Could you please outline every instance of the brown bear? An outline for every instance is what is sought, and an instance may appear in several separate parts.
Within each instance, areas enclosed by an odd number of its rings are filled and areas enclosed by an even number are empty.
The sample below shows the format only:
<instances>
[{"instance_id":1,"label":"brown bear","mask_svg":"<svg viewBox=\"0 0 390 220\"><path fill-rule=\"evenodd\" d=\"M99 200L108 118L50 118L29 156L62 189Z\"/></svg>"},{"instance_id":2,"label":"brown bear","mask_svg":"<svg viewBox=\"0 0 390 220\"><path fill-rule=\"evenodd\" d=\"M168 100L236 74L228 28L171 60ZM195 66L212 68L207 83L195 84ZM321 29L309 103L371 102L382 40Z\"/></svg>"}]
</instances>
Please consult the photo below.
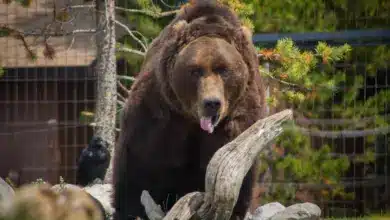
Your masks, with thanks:
<instances>
[{"instance_id":1,"label":"brown bear","mask_svg":"<svg viewBox=\"0 0 390 220\"><path fill-rule=\"evenodd\" d=\"M251 33L240 22L237 16L225 6L204 1L183 8L173 20L152 43L146 55L140 74L132 86L121 119L121 129L114 159L114 193L113 204L115 208L114 220L134 219L138 216L144 218L146 213L139 199L143 190L148 190L153 198L166 212L181 196L194 191L203 191L207 164L215 152L225 144L232 140L254 123L265 116L265 107L264 88L258 69L258 63L256 51L251 41ZM233 215L243 218L251 200L252 177L252 169L245 177Z\"/></svg>"}]
</instances>

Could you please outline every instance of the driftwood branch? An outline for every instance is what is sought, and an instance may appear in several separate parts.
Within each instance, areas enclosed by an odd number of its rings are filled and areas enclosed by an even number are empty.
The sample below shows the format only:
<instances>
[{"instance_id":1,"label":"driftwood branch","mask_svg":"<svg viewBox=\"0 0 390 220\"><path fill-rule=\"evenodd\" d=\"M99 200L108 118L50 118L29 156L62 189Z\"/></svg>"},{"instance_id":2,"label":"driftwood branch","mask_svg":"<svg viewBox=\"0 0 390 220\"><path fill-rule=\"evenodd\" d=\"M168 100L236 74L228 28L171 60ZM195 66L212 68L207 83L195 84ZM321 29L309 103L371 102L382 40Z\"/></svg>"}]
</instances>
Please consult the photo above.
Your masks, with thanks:
<instances>
[{"instance_id":1,"label":"driftwood branch","mask_svg":"<svg viewBox=\"0 0 390 220\"><path fill-rule=\"evenodd\" d=\"M142 14L158 19L158 18L162 18L164 17L176 15L179 11L180 10L176 10L161 12L157 12L148 10L130 9L116 6L115 9L121 11L131 13L135 13Z\"/></svg>"},{"instance_id":2,"label":"driftwood branch","mask_svg":"<svg viewBox=\"0 0 390 220\"><path fill-rule=\"evenodd\" d=\"M159 12L149 10L131 9L130 9L117 6L114 8L119 11L122 11L128 13L142 14L145 15L158 19L159 18L167 17L168 16L172 16L178 13L179 11L179 9L173 10L171 11ZM69 8L74 9L83 9L88 8L86 9L91 9L96 7L95 4L86 4L84 5L77 5L69 6Z\"/></svg>"},{"instance_id":3,"label":"driftwood branch","mask_svg":"<svg viewBox=\"0 0 390 220\"><path fill-rule=\"evenodd\" d=\"M139 38L135 36L132 30L124 24L117 20L114 20L115 23L126 30L129 35L136 41L141 45L144 51L147 51L147 47L146 46Z\"/></svg>"},{"instance_id":4,"label":"driftwood branch","mask_svg":"<svg viewBox=\"0 0 390 220\"><path fill-rule=\"evenodd\" d=\"M141 202L144 207L145 207L145 211L149 219L150 220L158 220L163 218L165 214L164 213L161 208L161 206L157 205L152 198L149 193L149 192L144 190L142 193L141 198Z\"/></svg>"},{"instance_id":5,"label":"driftwood branch","mask_svg":"<svg viewBox=\"0 0 390 220\"><path fill-rule=\"evenodd\" d=\"M125 94L126 97L126 99L129 93L129 89L127 89L125 85L124 85L119 81L117 81L119 89L121 90L121 92Z\"/></svg>"},{"instance_id":6,"label":"driftwood branch","mask_svg":"<svg viewBox=\"0 0 390 220\"><path fill-rule=\"evenodd\" d=\"M121 45L117 46L117 51L131 53L136 54L140 56L145 56L145 53L141 51L133 49L127 48L123 46L119 46Z\"/></svg>"},{"instance_id":7,"label":"driftwood branch","mask_svg":"<svg viewBox=\"0 0 390 220\"><path fill-rule=\"evenodd\" d=\"M166 220L173 220L178 219L182 220L189 219L230 219L234 207L237 201L242 183L245 176L255 161L260 152L266 149L269 143L283 132L282 124L293 117L292 110L285 110L258 121L232 141L221 148L214 154L208 165L206 173L205 192L193 192L186 195L179 200L172 208L163 219ZM153 207L145 207L149 212Z\"/></svg>"}]
</instances>

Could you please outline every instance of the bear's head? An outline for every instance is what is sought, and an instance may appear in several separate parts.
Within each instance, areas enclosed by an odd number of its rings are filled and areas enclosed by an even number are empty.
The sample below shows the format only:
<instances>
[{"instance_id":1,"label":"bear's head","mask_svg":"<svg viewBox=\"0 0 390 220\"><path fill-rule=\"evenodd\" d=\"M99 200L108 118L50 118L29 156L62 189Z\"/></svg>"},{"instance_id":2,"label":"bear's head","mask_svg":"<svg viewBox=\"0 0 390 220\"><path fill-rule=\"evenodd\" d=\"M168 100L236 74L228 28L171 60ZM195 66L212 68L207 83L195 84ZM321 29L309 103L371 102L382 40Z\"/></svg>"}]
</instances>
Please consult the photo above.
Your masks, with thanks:
<instances>
[{"instance_id":1,"label":"bear's head","mask_svg":"<svg viewBox=\"0 0 390 220\"><path fill-rule=\"evenodd\" d=\"M179 52L174 65L172 69L171 82L172 89L180 103L184 111L200 122L201 128L211 133L221 120L228 115L231 110L231 106L240 96L242 92L246 87L249 78L248 69L240 54L235 47L222 38L205 36L202 36L191 42Z\"/></svg>"},{"instance_id":2,"label":"bear's head","mask_svg":"<svg viewBox=\"0 0 390 220\"><path fill-rule=\"evenodd\" d=\"M161 84L161 93L170 106L178 112L187 116L197 121L203 130L212 133L219 123L231 113L242 98L248 86L253 80L254 74L258 74L258 65L255 48L251 42L251 34L249 30L241 25L237 17L227 8L221 5L209 4L198 4L183 10L167 28L170 36L164 44L160 65L157 75Z\"/></svg>"}]
</instances>

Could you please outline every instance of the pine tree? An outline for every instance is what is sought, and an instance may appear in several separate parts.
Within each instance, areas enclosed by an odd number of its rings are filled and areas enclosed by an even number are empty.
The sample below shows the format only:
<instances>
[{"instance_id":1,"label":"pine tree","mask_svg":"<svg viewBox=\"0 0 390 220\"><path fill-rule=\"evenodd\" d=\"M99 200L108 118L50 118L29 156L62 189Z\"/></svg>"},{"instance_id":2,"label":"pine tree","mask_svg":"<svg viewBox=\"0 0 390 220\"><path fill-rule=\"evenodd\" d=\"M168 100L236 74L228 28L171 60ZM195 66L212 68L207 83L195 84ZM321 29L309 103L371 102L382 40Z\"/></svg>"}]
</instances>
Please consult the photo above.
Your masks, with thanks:
<instances>
[{"instance_id":1,"label":"pine tree","mask_svg":"<svg viewBox=\"0 0 390 220\"><path fill-rule=\"evenodd\" d=\"M337 88L347 80L345 72L335 70L334 64L345 60L351 52L351 47L347 45L332 47L323 42L319 42L314 52L299 50L290 39L280 39L274 49L259 49L262 59L262 64L267 62L272 64L267 69L263 65L259 67L261 74L265 77L278 82L282 85L279 89L275 90L272 95L267 101L270 106L277 107L280 103L284 103L286 107L293 108L297 117L314 118L327 118L326 106L331 106L327 110L332 111L332 97L337 92ZM277 200L286 203L294 203L301 200L299 192L305 189L304 185L314 184L337 185L316 191L311 190L311 199L325 199L341 195L349 197L353 195L343 193L342 186L338 184L342 175L349 167L349 162L346 156L335 158L330 155L332 150L329 144L325 144L318 149L313 149L309 137L292 125L276 140L273 146L272 157L262 155L262 171L270 167L274 175L271 191L267 197L263 198L264 202ZM322 129L311 126L307 129ZM285 183L304 183L286 185Z\"/></svg>"},{"instance_id":2,"label":"pine tree","mask_svg":"<svg viewBox=\"0 0 390 220\"><path fill-rule=\"evenodd\" d=\"M357 134L388 126L385 114L389 112L387 104L390 98L389 90L377 88L370 96L365 97L364 89L368 81L374 81L378 78L384 79L390 59L390 47L383 45L372 47L353 47L348 46L332 47L323 42L319 42L314 51L299 50L290 39L282 39L272 48L258 48L262 61L260 70L264 77L278 87L268 99L268 103L275 108L293 107L301 120L297 121L278 138L274 145L272 158L263 157L264 162L261 167L263 173L269 165L272 169L274 181L282 181L301 184L271 184L271 190L261 202L278 201L289 203L308 200L320 203L337 199L353 199L355 194L345 192L341 180L348 170L354 170L353 166L363 166L367 169L362 170L363 177L375 174L373 167L378 159L375 143L378 138L373 134L355 138L362 145L361 154L347 156L342 148L344 144L335 142L330 136L335 132L357 130ZM378 1L374 2L362 0L358 1L315 1L303 0L295 1L263 0L256 4L252 18L256 33L269 32L333 31L347 29L388 27L389 23L390 5L388 1ZM329 121L334 118L339 122L335 125L307 124L314 121ZM328 137L319 141L303 131L317 132ZM269 63L271 71L267 72ZM388 149L381 149L383 153Z\"/></svg>"},{"instance_id":3,"label":"pine tree","mask_svg":"<svg viewBox=\"0 0 390 220\"><path fill-rule=\"evenodd\" d=\"M129 22L133 25L132 30L136 36L140 41L135 40L134 37L127 35L119 40L123 46L130 49L141 50L143 46L147 48L150 43L171 20L175 16L177 11L185 4L180 1L167 0L163 1L141 0L119 0L117 5L123 8L147 11L149 13L128 13L124 11L123 15L127 16ZM144 56L136 53L130 53L126 51L118 51L117 56L119 58L124 58L131 68L129 69L127 73L122 73L131 76L135 76L140 69ZM127 87L132 83L128 81L125 82Z\"/></svg>"}]
</instances>

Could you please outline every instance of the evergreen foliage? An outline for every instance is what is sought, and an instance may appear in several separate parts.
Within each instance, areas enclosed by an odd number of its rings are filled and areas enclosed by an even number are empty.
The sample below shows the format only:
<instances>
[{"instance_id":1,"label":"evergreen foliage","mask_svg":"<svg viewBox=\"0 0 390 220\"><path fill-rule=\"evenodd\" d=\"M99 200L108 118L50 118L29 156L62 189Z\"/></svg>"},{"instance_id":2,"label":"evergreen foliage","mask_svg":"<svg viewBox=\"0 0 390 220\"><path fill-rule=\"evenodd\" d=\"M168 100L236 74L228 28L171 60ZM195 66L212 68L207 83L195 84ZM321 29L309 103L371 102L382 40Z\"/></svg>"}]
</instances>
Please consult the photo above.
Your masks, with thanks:
<instances>
[{"instance_id":1,"label":"evergreen foliage","mask_svg":"<svg viewBox=\"0 0 390 220\"><path fill-rule=\"evenodd\" d=\"M122 12L128 19L133 26L129 28L134 31L135 35L142 40L145 45L151 44L150 43L170 21L174 17L174 13L170 16L156 18L146 14L130 13ZM182 3L175 3L175 1L169 0L163 1L141 0L119 0L117 3L119 7L131 9L137 9L149 11L152 14L158 14L162 12L174 10L178 10ZM136 75L140 69L144 57L137 54L125 52L118 52L118 58L124 58L132 68L126 73L118 73L121 74L132 75ZM120 39L118 41L123 43L127 48L139 50L142 49L140 44L134 40L131 36L127 35ZM128 87L131 83L131 81L124 81Z\"/></svg>"},{"instance_id":2,"label":"evergreen foliage","mask_svg":"<svg viewBox=\"0 0 390 220\"><path fill-rule=\"evenodd\" d=\"M302 51L296 47L291 39L280 39L274 49L259 49L262 59L262 64L259 68L260 72L264 77L279 82L284 82L281 87L273 91L273 95L268 98L268 105L277 108L281 103L307 118L326 118L333 107L333 96L346 81L346 73L342 71L337 71L334 64L347 60L351 52L351 47L347 44L337 47L332 47L323 42L318 43L314 51ZM276 201L287 203L293 203L303 200L296 194L305 189L311 192L311 199L324 200L342 196L346 198L353 198L353 194L344 193L340 180L343 174L349 167L349 161L347 156L343 155L335 158L331 153L332 149L329 143L316 149L312 147L310 138L292 125L282 135L278 137L273 147L272 157L262 155L261 170L265 171L270 166L273 176L271 191L261 200L265 202ZM319 190L302 187L299 183L316 185L321 184L327 186ZM359 86L347 93L343 93L345 98L350 97L349 93L355 93ZM319 127L310 127L310 129L322 129ZM276 57L276 59L269 59L269 57ZM266 61L270 65L263 65Z\"/></svg>"},{"instance_id":3,"label":"evergreen foliage","mask_svg":"<svg viewBox=\"0 0 390 220\"><path fill-rule=\"evenodd\" d=\"M265 161L261 166L263 172L270 166L273 173L273 181L285 182L289 184L271 184L271 191L261 198L261 202L278 201L285 203L293 203L299 201L315 201L324 205L332 200L353 199L356 195L345 189L341 182L348 171L354 170L353 177L359 172L362 178L378 175L385 175L385 168L373 168L387 165L375 161L384 160L376 154L388 152L389 143L378 145L378 138L384 137L379 134L370 134L349 139L355 139L354 143L348 145L341 143L344 138L315 138L301 131L323 132L329 136L335 133L355 131L366 132L389 127L387 115L389 113L390 89L385 87L387 78L390 51L389 45L364 46L364 39L357 43L363 45L352 47L346 44L338 47L332 47L320 41L313 50L301 50L289 39L280 39L273 48L258 48L262 63L259 69L265 78L278 85L272 92L274 94L266 100L272 108L292 107L300 118L306 121L317 119L328 122L332 119L336 119L334 124L310 124L297 122L288 129L275 141L271 158L261 155ZM388 1L369 1L365 0L353 1L342 0L332 1L301 0L295 1L261 0L255 7L255 12L252 16L255 32L294 32L317 31L326 32L347 29L385 28L389 26L390 5ZM371 201L364 201L364 212L369 211ZM379 88L371 89L366 88L369 83L374 84ZM359 153L355 148L357 143L363 146ZM342 149L349 148L349 154ZM355 167L365 167L362 170Z\"/></svg>"}]
</instances>

